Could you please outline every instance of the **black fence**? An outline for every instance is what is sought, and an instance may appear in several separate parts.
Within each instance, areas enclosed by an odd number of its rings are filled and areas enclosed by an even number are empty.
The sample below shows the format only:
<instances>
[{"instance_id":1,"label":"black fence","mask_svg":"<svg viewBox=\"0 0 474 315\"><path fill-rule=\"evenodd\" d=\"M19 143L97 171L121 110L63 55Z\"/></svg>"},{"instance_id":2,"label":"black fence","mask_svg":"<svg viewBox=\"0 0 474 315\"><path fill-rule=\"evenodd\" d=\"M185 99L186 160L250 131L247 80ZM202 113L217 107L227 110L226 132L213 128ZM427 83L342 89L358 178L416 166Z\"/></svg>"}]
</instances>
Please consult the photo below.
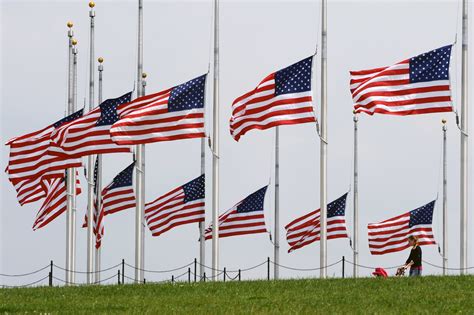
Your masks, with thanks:
<instances>
[{"instance_id":1,"label":"black fence","mask_svg":"<svg viewBox=\"0 0 474 315\"><path fill-rule=\"evenodd\" d=\"M138 271L148 275L155 274L171 274L169 278L161 281L147 281L145 276L143 283L181 283L204 282L211 280L220 280L224 282L233 281L241 281L244 274L252 270L265 267L266 271L265 276L259 279L271 280L271 267L278 266L283 269L302 272L310 272L337 266L340 266L340 273L342 278L346 278L346 265L354 265L354 263L345 259L344 255L341 259L326 266L311 268L298 268L275 263L269 257L264 261L253 266L241 269L217 269L201 264L197 259L187 264L176 268L165 270L161 270L141 269L127 263L123 260L119 263L110 267L97 271L90 272L84 271L73 271L73 273L81 275L96 274L100 275L100 280L92 282L93 286L105 283L122 285L128 283L139 283L134 278L129 276ZM38 275L39 279L28 283L17 285L0 285L0 287L7 288L42 286L69 285L84 285L87 283L81 282L68 282L56 275L60 272L67 272L68 270L55 264L51 260L50 264L31 272L20 274L0 274L0 278L23 278L29 276ZM463 269L459 268L446 268L446 270L455 271L466 270L474 270L474 267L468 267ZM371 266L356 264L359 268L375 270L376 266ZM443 269L443 267L426 261L422 261L431 267ZM401 266L381 267L390 271ZM205 271L200 275L198 271L201 267L210 272L210 274ZM108 276L102 279L105 272ZM209 275L215 273L215 276Z\"/></svg>"}]
</instances>

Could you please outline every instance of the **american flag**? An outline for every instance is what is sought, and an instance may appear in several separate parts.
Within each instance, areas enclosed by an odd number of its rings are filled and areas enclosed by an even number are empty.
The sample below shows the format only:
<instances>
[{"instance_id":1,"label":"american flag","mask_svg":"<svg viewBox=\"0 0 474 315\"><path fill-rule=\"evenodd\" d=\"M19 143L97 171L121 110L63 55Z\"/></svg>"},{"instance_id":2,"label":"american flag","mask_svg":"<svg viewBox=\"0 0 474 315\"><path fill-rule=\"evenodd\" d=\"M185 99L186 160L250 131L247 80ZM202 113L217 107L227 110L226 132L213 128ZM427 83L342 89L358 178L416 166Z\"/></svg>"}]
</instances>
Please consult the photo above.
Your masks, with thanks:
<instances>
[{"instance_id":1,"label":"american flag","mask_svg":"<svg viewBox=\"0 0 474 315\"><path fill-rule=\"evenodd\" d=\"M103 211L98 211L98 196L100 196L99 192L99 188L97 184L99 169L99 156L97 156L95 162L93 178L94 188L94 193L93 200L94 198L93 207L93 232L96 237L96 248L99 248L101 244L101 239L104 232L104 228L102 222L104 215ZM84 219L83 228L88 228L88 215L86 214ZM100 230L98 233L98 228Z\"/></svg>"},{"instance_id":2,"label":"american flag","mask_svg":"<svg viewBox=\"0 0 474 315\"><path fill-rule=\"evenodd\" d=\"M112 138L116 143L124 145L133 145L163 141L167 141L191 138L200 138L205 137L204 122L205 86L207 75L203 75L185 83L163 91L136 99L133 103L138 109L131 111L124 112L119 121L112 126L110 133Z\"/></svg>"},{"instance_id":3,"label":"american flag","mask_svg":"<svg viewBox=\"0 0 474 315\"><path fill-rule=\"evenodd\" d=\"M452 104L450 87L449 72L450 59L452 46L448 45L408 59L391 66L361 71L350 71L351 77L350 86L355 110L358 114L362 112L371 115L375 113L397 115L409 115L452 111Z\"/></svg>"},{"instance_id":4,"label":"american flag","mask_svg":"<svg viewBox=\"0 0 474 315\"><path fill-rule=\"evenodd\" d=\"M6 144L10 147L9 162L6 171L10 180L17 192L17 198L21 205L36 201L46 196L46 192L41 184L43 179L55 177L60 179L64 174L64 169L82 166L82 162L78 159L64 158L57 157L51 153L50 138L52 133L63 125L82 117L82 109L40 130L21 136L9 140Z\"/></svg>"},{"instance_id":5,"label":"american flag","mask_svg":"<svg viewBox=\"0 0 474 315\"><path fill-rule=\"evenodd\" d=\"M202 175L185 184L174 189L153 201L145 205L145 218L149 228L153 236L158 236L175 227L186 224L198 222L204 222L205 218L205 175Z\"/></svg>"},{"instance_id":6,"label":"american flag","mask_svg":"<svg viewBox=\"0 0 474 315\"><path fill-rule=\"evenodd\" d=\"M288 253L312 243L320 240L320 208L296 219L285 226L287 233L287 241L290 246ZM347 193L327 205L327 239L348 238L345 219L345 215L346 201L348 193Z\"/></svg>"},{"instance_id":7,"label":"american flag","mask_svg":"<svg viewBox=\"0 0 474 315\"><path fill-rule=\"evenodd\" d=\"M432 220L435 203L435 200L425 205L409 212L381 222L368 224L369 248L372 255L382 255L388 253L402 251L410 246L407 239L411 235L417 236L419 240L419 245L425 245L436 244L433 234L432 227Z\"/></svg>"},{"instance_id":8,"label":"american flag","mask_svg":"<svg viewBox=\"0 0 474 315\"><path fill-rule=\"evenodd\" d=\"M51 222L67 210L67 178L64 171L61 178L49 178L44 180L42 184L46 193L46 197L41 207L36 216L33 226L33 230L36 230L45 226ZM81 193L80 183L77 170L76 173L76 196Z\"/></svg>"},{"instance_id":9,"label":"american flag","mask_svg":"<svg viewBox=\"0 0 474 315\"><path fill-rule=\"evenodd\" d=\"M73 122L66 124L54 132L51 137L54 144L52 151L58 156L80 157L95 154L130 152L129 146L120 146L114 143L110 137L110 126L118 120L122 112L135 106L130 103L132 91L114 99L108 99L90 112Z\"/></svg>"},{"instance_id":10,"label":"american flag","mask_svg":"<svg viewBox=\"0 0 474 315\"><path fill-rule=\"evenodd\" d=\"M237 142L247 131L255 129L264 130L275 126L297 124L316 121L312 103L311 79L312 69L312 56L298 62L288 67L273 73L264 78L255 89L235 99L232 105L232 116L230 120L230 133Z\"/></svg>"},{"instance_id":11,"label":"american flag","mask_svg":"<svg viewBox=\"0 0 474 315\"><path fill-rule=\"evenodd\" d=\"M265 224L264 213L264 204L265 194L268 186L265 186L247 197L227 211L219 216L219 238L241 235L262 233L266 233L267 231ZM212 225L205 230L205 240L212 239Z\"/></svg>"}]
</instances>

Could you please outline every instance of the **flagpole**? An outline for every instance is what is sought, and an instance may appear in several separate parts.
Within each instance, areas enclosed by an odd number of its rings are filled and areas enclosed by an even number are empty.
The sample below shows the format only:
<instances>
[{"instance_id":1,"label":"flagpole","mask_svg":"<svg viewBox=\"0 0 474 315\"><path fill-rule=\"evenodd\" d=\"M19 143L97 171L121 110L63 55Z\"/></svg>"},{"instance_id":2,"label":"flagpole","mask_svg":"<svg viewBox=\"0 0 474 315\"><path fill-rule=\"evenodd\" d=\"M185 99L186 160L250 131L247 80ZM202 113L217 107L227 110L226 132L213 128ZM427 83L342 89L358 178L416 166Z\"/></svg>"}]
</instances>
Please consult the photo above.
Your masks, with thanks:
<instances>
[{"instance_id":1,"label":"flagpole","mask_svg":"<svg viewBox=\"0 0 474 315\"><path fill-rule=\"evenodd\" d=\"M200 253L200 266L199 270L201 279L203 278L205 270L204 271L205 261L205 221L203 222L199 222L199 231ZM205 138L201 138L201 174L205 174Z\"/></svg>"},{"instance_id":2,"label":"flagpole","mask_svg":"<svg viewBox=\"0 0 474 315\"><path fill-rule=\"evenodd\" d=\"M354 125L354 175L353 207L353 277L357 279L359 271L358 265L359 263L359 233L358 229L359 223L359 216L358 183L358 116L354 110L354 118L353 116Z\"/></svg>"},{"instance_id":3,"label":"flagpole","mask_svg":"<svg viewBox=\"0 0 474 315\"><path fill-rule=\"evenodd\" d=\"M67 180L66 184L67 188L67 199L66 222L66 269L65 276L67 285L71 283L71 216L73 205L73 200L72 196L71 191L73 184L71 184L71 169L67 169L66 172ZM74 32L72 31L73 23L68 21L67 25L69 29L68 32L68 48L69 46L68 55L68 101L66 107L66 115L69 114L70 110L72 106L73 82L73 68L72 64L73 54L73 46L72 44Z\"/></svg>"},{"instance_id":4,"label":"flagpole","mask_svg":"<svg viewBox=\"0 0 474 315\"><path fill-rule=\"evenodd\" d=\"M144 204L143 202L142 219L141 234L141 238L142 242L141 243L142 247L141 252L141 264L140 268L142 269L141 272L142 273L141 277L144 281L145 275L144 267L145 259L145 230L144 209ZM147 73L143 72L142 75L142 95L146 95L146 89L147 81L146 83ZM145 154L143 151L143 159L145 158ZM143 168L142 168L144 171L144 159L143 162Z\"/></svg>"},{"instance_id":5,"label":"flagpole","mask_svg":"<svg viewBox=\"0 0 474 315\"><path fill-rule=\"evenodd\" d=\"M275 196L274 231L274 278L276 281L279 277L279 232L279 187L279 128L277 125L275 128Z\"/></svg>"},{"instance_id":6,"label":"flagpole","mask_svg":"<svg viewBox=\"0 0 474 315\"><path fill-rule=\"evenodd\" d=\"M142 143L136 146L136 207L135 230L135 281L141 283L143 280L142 242L143 242L142 235L142 229L144 208L145 178L145 147ZM138 45L137 80L137 96L139 97L143 96L142 76L143 70L143 0L138 0Z\"/></svg>"},{"instance_id":7,"label":"flagpole","mask_svg":"<svg viewBox=\"0 0 474 315\"><path fill-rule=\"evenodd\" d=\"M94 156L89 154L87 162L88 200L87 198L87 273L87 284L91 284L93 281L93 269L94 261L93 257L94 251L93 236L94 192ZM94 67L94 21L95 13L94 8L95 4L92 0L89 4L90 9L89 13L90 19L90 51L89 60L90 64L89 75L89 112L94 108L94 76L95 72Z\"/></svg>"},{"instance_id":8,"label":"flagpole","mask_svg":"<svg viewBox=\"0 0 474 315\"><path fill-rule=\"evenodd\" d=\"M71 253L71 283L75 283L76 256L76 173L74 168L70 169L69 168L71 175L68 179L71 181L69 187L71 188L70 192L72 200L72 210L70 215L71 237L71 245L70 249ZM77 57L78 51L76 47L77 42L74 38L72 42L73 46L73 94L72 105L69 111L68 115L72 114L76 111L77 99Z\"/></svg>"},{"instance_id":9,"label":"flagpole","mask_svg":"<svg viewBox=\"0 0 474 315\"><path fill-rule=\"evenodd\" d=\"M212 269L213 280L216 281L219 267L219 226L218 222L219 194L219 115L219 0L214 0L214 69L213 92L213 139L212 143L213 159L213 170L212 193L212 265L213 271Z\"/></svg>"},{"instance_id":10,"label":"flagpole","mask_svg":"<svg viewBox=\"0 0 474 315\"><path fill-rule=\"evenodd\" d=\"M465 274L467 266L468 246L468 235L467 231L468 219L467 215L468 207L468 153L468 98L468 61L468 0L462 0L462 48L461 99L461 117L460 121L461 137L461 158L460 175L461 181L460 186L460 262L461 274Z\"/></svg>"},{"instance_id":11,"label":"flagpole","mask_svg":"<svg viewBox=\"0 0 474 315\"><path fill-rule=\"evenodd\" d=\"M447 131L446 120L444 119L442 120L443 128L442 126L443 134L443 248L442 252L443 260L443 275L447 275L448 259L447 253L448 251L448 239L447 222L448 218L447 207Z\"/></svg>"},{"instance_id":12,"label":"flagpole","mask_svg":"<svg viewBox=\"0 0 474 315\"><path fill-rule=\"evenodd\" d=\"M97 177L94 189L96 194L96 207L97 211L96 215L98 216L101 210L102 204L102 155L98 153L97 158L97 162L98 166ZM98 79L98 103L101 104L103 100L103 63L104 59L100 56L98 59L99 64L98 67L99 76ZM100 275L101 265L101 253L102 243L101 246L95 249L95 283L99 283L101 279Z\"/></svg>"},{"instance_id":13,"label":"flagpole","mask_svg":"<svg viewBox=\"0 0 474 315\"><path fill-rule=\"evenodd\" d=\"M326 278L327 274L326 265L327 267L327 235L326 231L327 223L327 0L322 0L322 17L321 21L322 25L322 35L321 68L321 101L320 124L321 128L320 161L320 269L320 278Z\"/></svg>"}]
</instances>

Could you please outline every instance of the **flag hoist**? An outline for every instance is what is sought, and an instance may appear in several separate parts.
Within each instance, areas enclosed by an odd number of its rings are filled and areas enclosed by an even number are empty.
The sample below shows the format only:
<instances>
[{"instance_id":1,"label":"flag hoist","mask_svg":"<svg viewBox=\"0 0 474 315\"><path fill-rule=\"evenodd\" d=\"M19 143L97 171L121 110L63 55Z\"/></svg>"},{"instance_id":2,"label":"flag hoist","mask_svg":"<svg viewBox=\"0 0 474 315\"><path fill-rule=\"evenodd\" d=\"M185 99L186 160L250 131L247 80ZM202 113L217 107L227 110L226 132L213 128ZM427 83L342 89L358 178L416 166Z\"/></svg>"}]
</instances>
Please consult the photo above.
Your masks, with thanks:
<instances>
[{"instance_id":1,"label":"flag hoist","mask_svg":"<svg viewBox=\"0 0 474 315\"><path fill-rule=\"evenodd\" d=\"M322 0L321 11L321 94L320 127L320 135L321 139L320 150L320 226L320 278L326 278L327 274L326 266L327 264L327 233L326 229L327 223L327 0Z\"/></svg>"},{"instance_id":2,"label":"flag hoist","mask_svg":"<svg viewBox=\"0 0 474 315\"><path fill-rule=\"evenodd\" d=\"M213 159L212 164L213 168L212 191L212 260L212 272L213 280L217 280L217 277L219 265L219 187L219 0L214 0L214 30L213 34L214 44L214 63L213 86L213 129L212 144L211 148L213 153Z\"/></svg>"},{"instance_id":3,"label":"flag hoist","mask_svg":"<svg viewBox=\"0 0 474 315\"><path fill-rule=\"evenodd\" d=\"M460 186L460 264L461 274L466 273L468 250L468 235L467 231L468 221L468 166L469 153L468 146L468 80L468 12L468 0L462 0L462 57L461 86L461 116L460 120L461 138L460 177L461 181Z\"/></svg>"},{"instance_id":4,"label":"flag hoist","mask_svg":"<svg viewBox=\"0 0 474 315\"><path fill-rule=\"evenodd\" d=\"M141 283L143 280L143 271L144 267L143 254L143 244L144 240L143 227L145 197L145 144L138 144L135 149L136 167L136 207L135 230L135 281ZM137 76L137 97L144 96L142 81L143 69L143 0L138 0L138 27Z\"/></svg>"},{"instance_id":5,"label":"flag hoist","mask_svg":"<svg viewBox=\"0 0 474 315\"><path fill-rule=\"evenodd\" d=\"M99 216L102 206L102 155L98 153L97 158L97 176L94 189L96 198L95 216ZM100 56L98 59L98 74L99 72L98 81L98 102L100 105L103 101L103 69L104 71L103 63L104 59ZM101 282L100 281L101 257L101 247L95 247L95 283ZM98 237L97 234L100 233L99 226L93 223L92 229L96 228L96 238ZM92 169L89 170L93 177ZM97 220L93 220L98 222L98 217Z\"/></svg>"},{"instance_id":6,"label":"flag hoist","mask_svg":"<svg viewBox=\"0 0 474 315\"><path fill-rule=\"evenodd\" d=\"M93 227L94 205L94 171L94 155L89 155L87 159L87 180L88 184L87 195L87 268L87 283L90 284L93 282L93 273L94 257L93 259L94 251L94 238ZM94 108L94 78L95 72L94 65L95 61L94 52L94 24L95 12L94 10L95 4L92 0L89 4L90 9L89 13L90 19L90 25L89 62L90 66L89 71L89 112Z\"/></svg>"}]
</instances>

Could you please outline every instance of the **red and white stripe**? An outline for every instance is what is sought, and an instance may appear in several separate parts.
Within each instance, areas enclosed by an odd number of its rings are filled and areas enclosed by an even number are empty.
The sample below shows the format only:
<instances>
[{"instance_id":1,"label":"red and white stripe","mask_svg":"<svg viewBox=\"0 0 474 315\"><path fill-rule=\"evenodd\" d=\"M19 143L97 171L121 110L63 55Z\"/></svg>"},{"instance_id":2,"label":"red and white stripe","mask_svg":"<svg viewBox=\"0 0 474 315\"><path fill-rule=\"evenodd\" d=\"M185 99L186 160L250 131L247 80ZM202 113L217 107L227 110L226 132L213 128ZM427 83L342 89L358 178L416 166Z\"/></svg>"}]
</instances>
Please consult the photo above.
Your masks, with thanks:
<instances>
[{"instance_id":1,"label":"red and white stripe","mask_svg":"<svg viewBox=\"0 0 474 315\"><path fill-rule=\"evenodd\" d=\"M253 129L264 130L275 126L297 124L316 121L312 103L312 92L310 91L289 94L275 95L275 73L272 73L262 80L255 89L235 99L232 105L232 116L230 120L230 133L237 142L244 134Z\"/></svg>"},{"instance_id":2,"label":"red and white stripe","mask_svg":"<svg viewBox=\"0 0 474 315\"><path fill-rule=\"evenodd\" d=\"M409 227L410 217L410 212L409 212L381 222L368 224L369 248L372 255L380 255L400 251L410 247L407 238L411 235L418 236L418 245L425 245L436 244L433 233L431 224L421 225L416 225L412 227Z\"/></svg>"},{"instance_id":3,"label":"red and white stripe","mask_svg":"<svg viewBox=\"0 0 474 315\"><path fill-rule=\"evenodd\" d=\"M131 103L136 110L124 112L120 120L113 124L110 133L113 141L118 144L127 145L132 145L156 142L205 137L204 122L204 108L195 108L190 110L176 111L168 111L168 101L173 87L164 91L138 98Z\"/></svg>"},{"instance_id":4,"label":"red and white stripe","mask_svg":"<svg viewBox=\"0 0 474 315\"><path fill-rule=\"evenodd\" d=\"M42 184L46 193L46 197L41 207L36 216L33 226L33 230L36 230L45 226L51 222L67 210L67 187L64 175L63 171L63 178L51 178L44 180ZM81 192L80 183L77 171L76 172L76 193L78 196Z\"/></svg>"},{"instance_id":5,"label":"red and white stripe","mask_svg":"<svg viewBox=\"0 0 474 315\"><path fill-rule=\"evenodd\" d=\"M199 199L184 203L185 194L182 185L151 202L145 205L145 218L148 226L153 236L158 236L178 226L191 223L204 222L205 218L205 199Z\"/></svg>"},{"instance_id":6,"label":"red and white stripe","mask_svg":"<svg viewBox=\"0 0 474 315\"><path fill-rule=\"evenodd\" d=\"M450 86L449 80L444 80L414 83L410 83L410 72L409 61L408 59L391 66L367 70L357 71L351 71L350 89L352 94L354 108L357 113L365 113L371 115L375 113L397 115L408 115L441 112L448 112L452 111L452 106Z\"/></svg>"},{"instance_id":7,"label":"red and white stripe","mask_svg":"<svg viewBox=\"0 0 474 315\"><path fill-rule=\"evenodd\" d=\"M52 150L55 155L60 156L80 157L95 154L118 153L126 153L131 152L130 147L118 145L111 140L110 133L111 125L96 126L96 124L101 115L101 109L98 107L82 117L59 128L52 134L52 139L53 143ZM119 116L124 112L135 108L135 104L131 103L122 104L117 107L117 112Z\"/></svg>"},{"instance_id":8,"label":"red and white stripe","mask_svg":"<svg viewBox=\"0 0 474 315\"><path fill-rule=\"evenodd\" d=\"M320 209L318 209L300 217L294 220L285 226L287 241L290 246L288 253L312 243L320 240ZM327 219L327 239L348 238L345 216L335 216Z\"/></svg>"},{"instance_id":9,"label":"red and white stripe","mask_svg":"<svg viewBox=\"0 0 474 315\"><path fill-rule=\"evenodd\" d=\"M114 213L136 207L135 193L134 192L133 187L130 186L111 189L107 188L114 183L112 182L109 186L105 187L102 191L102 208L101 212L105 215L113 214Z\"/></svg>"},{"instance_id":10,"label":"red and white stripe","mask_svg":"<svg viewBox=\"0 0 474 315\"><path fill-rule=\"evenodd\" d=\"M237 212L238 203L236 206L219 216L219 238L242 235L262 233L267 233L263 211L254 211L241 213ZM212 239L212 225L205 230L205 240Z\"/></svg>"}]
</instances>

